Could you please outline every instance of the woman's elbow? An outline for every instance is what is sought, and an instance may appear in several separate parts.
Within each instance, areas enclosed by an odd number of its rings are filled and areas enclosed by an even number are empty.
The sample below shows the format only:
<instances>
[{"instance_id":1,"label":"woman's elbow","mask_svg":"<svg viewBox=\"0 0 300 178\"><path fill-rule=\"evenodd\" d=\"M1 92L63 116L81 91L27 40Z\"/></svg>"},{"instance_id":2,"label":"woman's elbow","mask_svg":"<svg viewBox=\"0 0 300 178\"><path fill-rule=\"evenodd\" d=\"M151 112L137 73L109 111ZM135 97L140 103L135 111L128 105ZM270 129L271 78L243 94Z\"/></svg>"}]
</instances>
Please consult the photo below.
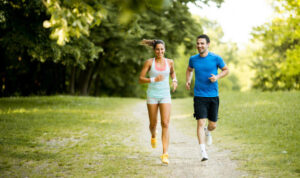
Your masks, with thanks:
<instances>
[{"instance_id":1,"label":"woman's elbow","mask_svg":"<svg viewBox=\"0 0 300 178\"><path fill-rule=\"evenodd\" d=\"M142 84L143 82L142 78L140 77L138 82L140 83L138 84Z\"/></svg>"}]
</instances>

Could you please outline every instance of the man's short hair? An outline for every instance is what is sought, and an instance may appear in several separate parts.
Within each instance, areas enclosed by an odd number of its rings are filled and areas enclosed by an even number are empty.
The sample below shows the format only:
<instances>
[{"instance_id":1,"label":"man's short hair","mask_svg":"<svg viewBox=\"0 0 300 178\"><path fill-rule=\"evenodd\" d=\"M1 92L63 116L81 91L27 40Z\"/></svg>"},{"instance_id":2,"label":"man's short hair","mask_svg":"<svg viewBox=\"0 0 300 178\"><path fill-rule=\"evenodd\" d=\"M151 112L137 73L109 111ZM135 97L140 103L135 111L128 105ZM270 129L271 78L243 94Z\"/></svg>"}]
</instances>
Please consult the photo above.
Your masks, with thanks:
<instances>
[{"instance_id":1,"label":"man's short hair","mask_svg":"<svg viewBox=\"0 0 300 178\"><path fill-rule=\"evenodd\" d=\"M210 38L205 34L201 34L203 35L200 35L197 37L197 41L199 38L203 38L207 40L205 41L208 43L210 43Z\"/></svg>"}]
</instances>

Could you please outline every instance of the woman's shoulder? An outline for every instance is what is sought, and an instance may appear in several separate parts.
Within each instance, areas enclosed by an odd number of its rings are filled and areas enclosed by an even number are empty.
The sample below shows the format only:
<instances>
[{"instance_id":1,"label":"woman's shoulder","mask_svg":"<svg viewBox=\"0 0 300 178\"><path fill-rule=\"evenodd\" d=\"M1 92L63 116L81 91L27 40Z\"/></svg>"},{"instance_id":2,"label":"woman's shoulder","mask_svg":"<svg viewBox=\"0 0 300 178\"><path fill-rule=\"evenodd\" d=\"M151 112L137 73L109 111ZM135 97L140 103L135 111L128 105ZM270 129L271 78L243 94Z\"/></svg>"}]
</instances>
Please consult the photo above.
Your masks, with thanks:
<instances>
[{"instance_id":1,"label":"woman's shoulder","mask_svg":"<svg viewBox=\"0 0 300 178\"><path fill-rule=\"evenodd\" d=\"M145 59L145 64L150 64L151 65L153 61L154 58L150 58L146 60Z\"/></svg>"},{"instance_id":2,"label":"woman's shoulder","mask_svg":"<svg viewBox=\"0 0 300 178\"><path fill-rule=\"evenodd\" d=\"M173 64L174 63L173 59L165 58L168 62L169 64Z\"/></svg>"}]
</instances>

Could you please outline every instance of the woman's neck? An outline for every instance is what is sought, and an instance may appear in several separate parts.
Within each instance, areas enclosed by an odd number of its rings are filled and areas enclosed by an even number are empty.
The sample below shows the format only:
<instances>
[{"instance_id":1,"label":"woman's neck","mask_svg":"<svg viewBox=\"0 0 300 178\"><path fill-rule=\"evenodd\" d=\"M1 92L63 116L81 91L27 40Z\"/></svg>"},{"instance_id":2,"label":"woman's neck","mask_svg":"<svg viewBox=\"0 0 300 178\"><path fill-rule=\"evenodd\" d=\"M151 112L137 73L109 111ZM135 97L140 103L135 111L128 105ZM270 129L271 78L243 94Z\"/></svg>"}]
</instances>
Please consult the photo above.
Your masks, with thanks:
<instances>
[{"instance_id":1,"label":"woman's neck","mask_svg":"<svg viewBox=\"0 0 300 178\"><path fill-rule=\"evenodd\" d=\"M163 57L155 57L155 59L158 63L159 62L163 61Z\"/></svg>"}]
</instances>

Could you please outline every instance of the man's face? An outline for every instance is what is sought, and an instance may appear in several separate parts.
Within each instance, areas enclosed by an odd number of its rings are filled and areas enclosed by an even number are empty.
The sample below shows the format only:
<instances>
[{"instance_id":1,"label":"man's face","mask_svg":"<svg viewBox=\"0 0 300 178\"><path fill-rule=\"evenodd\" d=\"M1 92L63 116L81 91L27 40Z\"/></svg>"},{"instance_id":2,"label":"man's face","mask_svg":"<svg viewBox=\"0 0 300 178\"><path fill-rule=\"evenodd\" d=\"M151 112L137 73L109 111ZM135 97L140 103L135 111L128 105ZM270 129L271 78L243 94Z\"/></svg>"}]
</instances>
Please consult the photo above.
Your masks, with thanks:
<instances>
[{"instance_id":1,"label":"man's face","mask_svg":"<svg viewBox=\"0 0 300 178\"><path fill-rule=\"evenodd\" d=\"M205 38L199 38L197 41L197 49L199 53L199 54L203 54L208 50L209 44L210 43L207 43Z\"/></svg>"}]
</instances>

